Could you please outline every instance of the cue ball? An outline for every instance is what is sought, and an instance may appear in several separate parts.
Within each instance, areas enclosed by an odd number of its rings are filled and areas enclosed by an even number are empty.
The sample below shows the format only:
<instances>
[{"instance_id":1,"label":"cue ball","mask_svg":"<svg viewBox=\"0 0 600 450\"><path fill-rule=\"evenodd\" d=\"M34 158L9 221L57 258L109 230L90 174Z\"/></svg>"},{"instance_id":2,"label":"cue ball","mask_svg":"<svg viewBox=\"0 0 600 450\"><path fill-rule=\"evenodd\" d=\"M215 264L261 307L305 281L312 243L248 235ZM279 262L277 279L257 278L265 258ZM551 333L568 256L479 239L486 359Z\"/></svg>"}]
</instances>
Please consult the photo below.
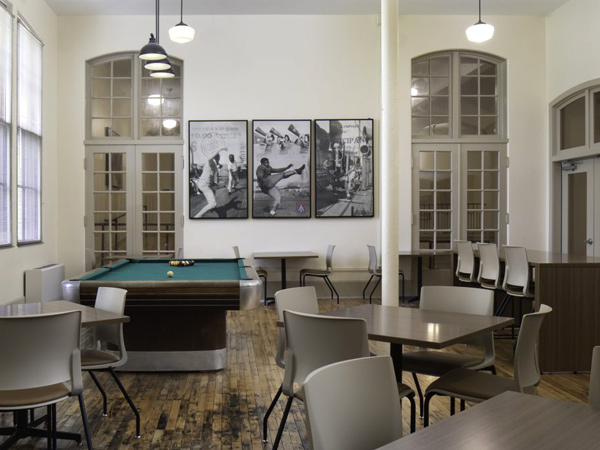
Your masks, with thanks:
<instances>
[{"instance_id":1,"label":"cue ball","mask_svg":"<svg viewBox=\"0 0 600 450\"><path fill-rule=\"evenodd\" d=\"M172 278L174 274L173 271L168 271L167 274L168 277L171 278Z\"/></svg>"}]
</instances>

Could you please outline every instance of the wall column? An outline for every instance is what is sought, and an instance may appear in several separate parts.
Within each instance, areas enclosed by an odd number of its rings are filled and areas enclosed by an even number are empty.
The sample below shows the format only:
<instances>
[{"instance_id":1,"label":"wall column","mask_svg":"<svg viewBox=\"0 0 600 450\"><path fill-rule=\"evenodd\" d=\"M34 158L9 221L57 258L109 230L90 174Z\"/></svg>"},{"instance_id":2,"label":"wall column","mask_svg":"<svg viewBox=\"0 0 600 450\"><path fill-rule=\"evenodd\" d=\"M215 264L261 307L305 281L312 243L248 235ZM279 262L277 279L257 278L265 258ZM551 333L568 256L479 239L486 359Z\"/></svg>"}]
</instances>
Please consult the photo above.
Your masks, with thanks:
<instances>
[{"instance_id":1,"label":"wall column","mask_svg":"<svg viewBox=\"0 0 600 450\"><path fill-rule=\"evenodd\" d=\"M381 230L382 242L381 246L382 282L382 305L398 306L399 290L398 272L399 266L399 208L398 201L399 179L399 149L400 145L399 120L399 41L398 18L398 0L381 0L381 83L382 89L381 96L382 100L381 125L381 155L380 160L381 178Z\"/></svg>"}]
</instances>

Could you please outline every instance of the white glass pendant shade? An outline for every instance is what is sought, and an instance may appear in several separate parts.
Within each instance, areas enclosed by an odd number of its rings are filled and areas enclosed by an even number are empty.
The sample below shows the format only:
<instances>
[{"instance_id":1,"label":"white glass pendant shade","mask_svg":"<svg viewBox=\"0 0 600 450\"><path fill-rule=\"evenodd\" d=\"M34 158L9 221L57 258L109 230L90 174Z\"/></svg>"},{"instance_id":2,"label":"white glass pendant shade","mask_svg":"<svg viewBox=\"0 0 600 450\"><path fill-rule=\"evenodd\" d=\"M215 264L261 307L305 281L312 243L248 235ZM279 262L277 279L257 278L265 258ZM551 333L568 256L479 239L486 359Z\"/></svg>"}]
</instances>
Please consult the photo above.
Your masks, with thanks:
<instances>
[{"instance_id":1,"label":"white glass pendant shade","mask_svg":"<svg viewBox=\"0 0 600 450\"><path fill-rule=\"evenodd\" d=\"M182 22L181 22L169 29L169 35L171 40L177 43L186 43L191 42L194 38L195 34L195 30L191 27Z\"/></svg>"},{"instance_id":2,"label":"white glass pendant shade","mask_svg":"<svg viewBox=\"0 0 600 450\"><path fill-rule=\"evenodd\" d=\"M144 68L148 70L154 71L159 70L166 70L172 67L168 58L166 58L161 60L155 61L149 61L144 64Z\"/></svg>"},{"instance_id":3,"label":"white glass pendant shade","mask_svg":"<svg viewBox=\"0 0 600 450\"><path fill-rule=\"evenodd\" d=\"M175 77L175 74L172 67L171 67L165 70L150 71L149 76L155 78L171 78Z\"/></svg>"},{"instance_id":4,"label":"white glass pendant shade","mask_svg":"<svg viewBox=\"0 0 600 450\"><path fill-rule=\"evenodd\" d=\"M476 42L484 42L492 38L494 33L494 27L490 24L480 21L469 27L466 31L466 34L469 41Z\"/></svg>"},{"instance_id":5,"label":"white glass pendant shade","mask_svg":"<svg viewBox=\"0 0 600 450\"><path fill-rule=\"evenodd\" d=\"M156 61L165 59L167 56L166 52L163 47L158 44L153 34L151 34L149 41L140 51L139 58L143 60Z\"/></svg>"},{"instance_id":6,"label":"white glass pendant shade","mask_svg":"<svg viewBox=\"0 0 600 450\"><path fill-rule=\"evenodd\" d=\"M163 122L163 124L164 128L168 129L172 129L176 127L177 123L178 122L174 119L165 119Z\"/></svg>"}]
</instances>

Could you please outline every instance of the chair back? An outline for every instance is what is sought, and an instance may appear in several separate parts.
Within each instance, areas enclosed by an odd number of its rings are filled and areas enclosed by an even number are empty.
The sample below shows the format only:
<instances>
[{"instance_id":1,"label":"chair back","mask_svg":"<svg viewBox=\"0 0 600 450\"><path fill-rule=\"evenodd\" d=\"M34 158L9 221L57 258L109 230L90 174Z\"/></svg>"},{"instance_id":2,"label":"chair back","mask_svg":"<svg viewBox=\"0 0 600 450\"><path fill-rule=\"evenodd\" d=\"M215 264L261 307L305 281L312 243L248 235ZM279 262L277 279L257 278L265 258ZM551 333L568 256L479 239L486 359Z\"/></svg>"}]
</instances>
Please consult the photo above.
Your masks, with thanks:
<instances>
[{"instance_id":1,"label":"chair back","mask_svg":"<svg viewBox=\"0 0 600 450\"><path fill-rule=\"evenodd\" d=\"M306 378L313 370L335 362L369 356L368 337L365 320L361 319L334 317L296 313L285 309L284 314L286 345L286 361L284 377L282 388L283 393L289 396L293 395L294 383L302 384Z\"/></svg>"},{"instance_id":2,"label":"chair back","mask_svg":"<svg viewBox=\"0 0 600 450\"><path fill-rule=\"evenodd\" d=\"M367 245L369 253L369 262L368 269L371 274L375 274L377 272L378 264L377 253L375 247L370 245Z\"/></svg>"},{"instance_id":3,"label":"chair back","mask_svg":"<svg viewBox=\"0 0 600 450\"><path fill-rule=\"evenodd\" d=\"M123 332L123 323L118 324L105 325L94 327L94 341L98 347L111 350L116 350L120 352L120 365L124 364L127 360L127 354L124 341ZM99 287L97 293L95 303L95 309L122 315L124 314L125 303L127 291L123 289L111 287Z\"/></svg>"},{"instance_id":4,"label":"chair back","mask_svg":"<svg viewBox=\"0 0 600 450\"><path fill-rule=\"evenodd\" d=\"M600 408L600 346L595 346L593 350L591 368L590 378L589 393L588 401L589 405L593 407Z\"/></svg>"},{"instance_id":5,"label":"chair back","mask_svg":"<svg viewBox=\"0 0 600 450\"><path fill-rule=\"evenodd\" d=\"M234 252L235 258L240 259L240 254L239 247L237 246L232 246L232 248Z\"/></svg>"},{"instance_id":6,"label":"chair back","mask_svg":"<svg viewBox=\"0 0 600 450\"><path fill-rule=\"evenodd\" d=\"M96 255L93 248L86 248L85 251L85 269L87 270L91 270L95 268L97 264Z\"/></svg>"},{"instance_id":7,"label":"chair back","mask_svg":"<svg viewBox=\"0 0 600 450\"><path fill-rule=\"evenodd\" d=\"M8 391L37 388L62 383L71 383L71 393L78 394L82 389L81 374L80 341L81 311L72 311L64 313L44 315L11 317L0 317L0 391Z\"/></svg>"},{"instance_id":8,"label":"chair back","mask_svg":"<svg viewBox=\"0 0 600 450\"><path fill-rule=\"evenodd\" d=\"M333 264L332 266L333 253L336 246L334 245L329 245L328 248L326 258L326 267L328 272L333 273Z\"/></svg>"},{"instance_id":9,"label":"chair back","mask_svg":"<svg viewBox=\"0 0 600 450\"><path fill-rule=\"evenodd\" d=\"M305 286L280 290L275 293L275 303L278 322L284 322L283 310L312 314L319 314L319 309L315 286ZM286 344L284 328L279 327L278 332L278 345L275 360L277 365L283 369L285 366L285 354Z\"/></svg>"},{"instance_id":10,"label":"chair back","mask_svg":"<svg viewBox=\"0 0 600 450\"><path fill-rule=\"evenodd\" d=\"M542 304L537 312L523 315L520 329L515 349L514 366L514 377L517 390L522 393L535 394L537 391L536 387L542 378L539 369L537 350L539 337L539 331L545 315L552 311L552 307Z\"/></svg>"},{"instance_id":11,"label":"chair back","mask_svg":"<svg viewBox=\"0 0 600 450\"><path fill-rule=\"evenodd\" d=\"M475 281L475 262L473 249L472 245L470 241L461 241L457 240L455 241L458 253L456 274L457 278L468 278L469 281Z\"/></svg>"},{"instance_id":12,"label":"chair back","mask_svg":"<svg viewBox=\"0 0 600 450\"><path fill-rule=\"evenodd\" d=\"M480 259L479 270L477 281L483 287L493 289L500 289L501 285L500 276L500 264L498 254L497 245L494 243L478 243L477 245Z\"/></svg>"},{"instance_id":13,"label":"chair back","mask_svg":"<svg viewBox=\"0 0 600 450\"><path fill-rule=\"evenodd\" d=\"M494 312L494 292L490 290L486 290L477 288L450 286L424 286L421 290L420 302L419 309L428 310L479 315L493 316ZM478 366L487 367L493 364L495 360L495 350L493 332L489 332L481 335L470 338L461 343L476 346L484 348L486 353L483 362Z\"/></svg>"},{"instance_id":14,"label":"chair back","mask_svg":"<svg viewBox=\"0 0 600 450\"><path fill-rule=\"evenodd\" d=\"M390 356L378 356L350 360L336 363L315 370L307 378L304 385L305 403L311 448L315 450L360 450L377 448L402 437L402 422L401 405L392 362Z\"/></svg>"},{"instance_id":15,"label":"chair back","mask_svg":"<svg viewBox=\"0 0 600 450\"><path fill-rule=\"evenodd\" d=\"M502 288L513 295L518 294L516 295L530 296L529 289L529 265L526 250L524 247L511 246L504 246L505 260L505 273Z\"/></svg>"}]
</instances>

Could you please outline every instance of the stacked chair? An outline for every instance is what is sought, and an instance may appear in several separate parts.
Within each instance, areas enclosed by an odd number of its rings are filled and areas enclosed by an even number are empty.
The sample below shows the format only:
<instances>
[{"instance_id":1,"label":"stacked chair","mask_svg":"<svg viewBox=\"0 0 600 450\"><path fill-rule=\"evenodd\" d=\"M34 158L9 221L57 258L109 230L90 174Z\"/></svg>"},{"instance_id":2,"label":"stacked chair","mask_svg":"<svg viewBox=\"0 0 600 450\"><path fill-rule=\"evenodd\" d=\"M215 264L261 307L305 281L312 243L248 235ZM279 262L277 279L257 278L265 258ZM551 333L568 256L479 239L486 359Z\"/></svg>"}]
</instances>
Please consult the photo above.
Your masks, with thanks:
<instances>
[{"instance_id":1,"label":"stacked chair","mask_svg":"<svg viewBox=\"0 0 600 450\"><path fill-rule=\"evenodd\" d=\"M337 298L337 305L340 301L339 295L337 291L328 277L333 274L333 266L332 262L335 245L329 245L328 248L326 258L326 269L315 269L311 268L301 269L300 274L300 286L306 286L306 277L314 277L323 278L329 289L331 294L331 299L333 300L334 292Z\"/></svg>"}]
</instances>

